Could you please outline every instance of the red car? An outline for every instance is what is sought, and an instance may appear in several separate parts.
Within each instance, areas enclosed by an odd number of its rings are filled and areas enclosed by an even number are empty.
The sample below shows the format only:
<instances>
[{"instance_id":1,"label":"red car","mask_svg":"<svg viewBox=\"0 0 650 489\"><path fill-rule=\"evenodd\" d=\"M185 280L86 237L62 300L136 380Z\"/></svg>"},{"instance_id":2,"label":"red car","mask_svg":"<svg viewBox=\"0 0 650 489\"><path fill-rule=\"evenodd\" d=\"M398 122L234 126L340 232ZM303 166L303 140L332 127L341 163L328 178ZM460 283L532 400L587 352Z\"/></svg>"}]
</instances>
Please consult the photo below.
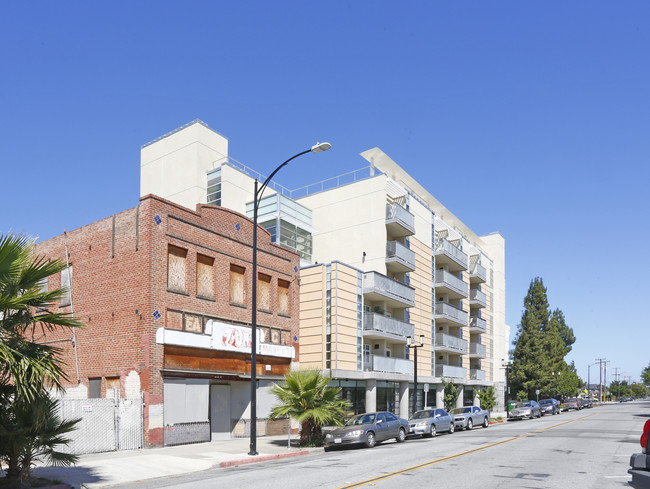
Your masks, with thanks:
<instances>
[{"instance_id":1,"label":"red car","mask_svg":"<svg viewBox=\"0 0 650 489\"><path fill-rule=\"evenodd\" d=\"M630 461L630 467L628 473L633 476L630 485L636 489L646 488L650 487L650 454L648 451L648 439L650 431L650 420L647 420L644 426L643 432L641 436L640 442L642 449L642 453L637 453L632 455Z\"/></svg>"},{"instance_id":2,"label":"red car","mask_svg":"<svg viewBox=\"0 0 650 489\"><path fill-rule=\"evenodd\" d=\"M571 409L581 410L582 409L582 405L580 400L576 398L570 398L565 400L563 408L563 411L568 411Z\"/></svg>"}]
</instances>

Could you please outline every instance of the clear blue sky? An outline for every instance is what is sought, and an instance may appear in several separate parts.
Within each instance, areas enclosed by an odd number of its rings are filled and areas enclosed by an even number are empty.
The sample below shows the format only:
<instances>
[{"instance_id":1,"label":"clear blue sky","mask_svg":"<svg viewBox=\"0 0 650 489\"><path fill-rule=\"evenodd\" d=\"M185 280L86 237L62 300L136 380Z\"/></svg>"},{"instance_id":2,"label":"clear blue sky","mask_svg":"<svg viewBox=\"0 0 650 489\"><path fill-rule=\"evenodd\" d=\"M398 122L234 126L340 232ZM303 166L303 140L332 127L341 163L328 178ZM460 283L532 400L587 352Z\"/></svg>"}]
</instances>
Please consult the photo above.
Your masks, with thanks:
<instances>
[{"instance_id":1,"label":"clear blue sky","mask_svg":"<svg viewBox=\"0 0 650 489\"><path fill-rule=\"evenodd\" d=\"M568 360L575 360L580 375L587 381L587 365L602 356L611 361L608 378L613 379L614 368L635 381L650 360L650 316L641 305L648 303L649 262L650 46L650 1L498 2L391 2L375 1L4 2L0 6L0 128L1 152L0 233L22 232L45 239L135 206L139 195L139 152L142 145L198 117L230 139L230 155L263 173L317 141L331 141L332 151L294 162L277 179L291 189L365 166L359 152L379 146L479 235L498 231L506 238L507 320L515 333L530 280L543 276L552 308L561 308L578 339Z\"/></svg>"}]
</instances>

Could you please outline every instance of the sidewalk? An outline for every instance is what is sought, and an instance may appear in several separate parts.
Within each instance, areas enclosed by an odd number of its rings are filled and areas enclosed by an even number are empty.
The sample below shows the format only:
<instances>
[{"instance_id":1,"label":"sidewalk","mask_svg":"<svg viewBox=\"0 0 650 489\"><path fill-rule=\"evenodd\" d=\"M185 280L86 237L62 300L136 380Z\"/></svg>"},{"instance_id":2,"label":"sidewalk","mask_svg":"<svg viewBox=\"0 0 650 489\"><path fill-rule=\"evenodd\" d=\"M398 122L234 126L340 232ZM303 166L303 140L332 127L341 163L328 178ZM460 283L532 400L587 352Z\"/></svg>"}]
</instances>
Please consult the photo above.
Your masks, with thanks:
<instances>
[{"instance_id":1,"label":"sidewalk","mask_svg":"<svg viewBox=\"0 0 650 489\"><path fill-rule=\"evenodd\" d=\"M265 436L257 438L257 456L249 456L250 438L236 438L205 443L159 448L111 452L95 454L81 455L76 465L68 468L44 467L37 467L32 471L33 475L63 482L75 488L84 488L93 489L161 477L166 477L195 472L217 467L230 467L250 463L307 455L323 448L298 448L296 437L292 437L290 449L288 446L287 434L282 436Z\"/></svg>"}]
</instances>

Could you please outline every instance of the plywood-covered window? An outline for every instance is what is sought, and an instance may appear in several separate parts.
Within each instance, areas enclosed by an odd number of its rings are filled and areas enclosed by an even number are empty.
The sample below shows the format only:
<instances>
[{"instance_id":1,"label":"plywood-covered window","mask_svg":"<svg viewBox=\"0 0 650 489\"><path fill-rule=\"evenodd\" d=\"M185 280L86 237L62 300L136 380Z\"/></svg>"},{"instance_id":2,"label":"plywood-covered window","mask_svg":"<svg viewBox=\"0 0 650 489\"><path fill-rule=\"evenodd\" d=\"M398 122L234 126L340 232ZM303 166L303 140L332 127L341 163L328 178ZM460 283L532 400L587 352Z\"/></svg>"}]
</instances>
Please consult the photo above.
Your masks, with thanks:
<instances>
[{"instance_id":1,"label":"plywood-covered window","mask_svg":"<svg viewBox=\"0 0 650 489\"><path fill-rule=\"evenodd\" d=\"M213 269L214 259L210 257L198 254L197 257L197 267L196 271L197 287L197 296L207 298L214 298L214 276Z\"/></svg>"},{"instance_id":2,"label":"plywood-covered window","mask_svg":"<svg viewBox=\"0 0 650 489\"><path fill-rule=\"evenodd\" d=\"M231 264L230 269L230 303L233 304L244 306L246 305L245 282L245 268L241 267L237 265Z\"/></svg>"},{"instance_id":3,"label":"plywood-covered window","mask_svg":"<svg viewBox=\"0 0 650 489\"><path fill-rule=\"evenodd\" d=\"M258 274L257 291L257 305L259 309L266 311L271 311L271 276L264 274L260 273Z\"/></svg>"},{"instance_id":4,"label":"plywood-covered window","mask_svg":"<svg viewBox=\"0 0 650 489\"><path fill-rule=\"evenodd\" d=\"M278 314L289 316L290 314L290 301L289 290L290 282L278 278Z\"/></svg>"},{"instance_id":5,"label":"plywood-covered window","mask_svg":"<svg viewBox=\"0 0 650 489\"><path fill-rule=\"evenodd\" d=\"M183 315L181 311L167 310L166 319L166 328L170 329L179 330L183 330Z\"/></svg>"},{"instance_id":6,"label":"plywood-covered window","mask_svg":"<svg viewBox=\"0 0 650 489\"><path fill-rule=\"evenodd\" d=\"M120 398L120 377L106 377L106 398Z\"/></svg>"},{"instance_id":7,"label":"plywood-covered window","mask_svg":"<svg viewBox=\"0 0 650 489\"><path fill-rule=\"evenodd\" d=\"M202 316L194 314L185 313L184 318L184 330L197 333L203 333L203 325Z\"/></svg>"},{"instance_id":8,"label":"plywood-covered window","mask_svg":"<svg viewBox=\"0 0 650 489\"><path fill-rule=\"evenodd\" d=\"M171 245L169 245L168 252L168 290L179 292L186 292L186 268L187 250Z\"/></svg>"}]
</instances>

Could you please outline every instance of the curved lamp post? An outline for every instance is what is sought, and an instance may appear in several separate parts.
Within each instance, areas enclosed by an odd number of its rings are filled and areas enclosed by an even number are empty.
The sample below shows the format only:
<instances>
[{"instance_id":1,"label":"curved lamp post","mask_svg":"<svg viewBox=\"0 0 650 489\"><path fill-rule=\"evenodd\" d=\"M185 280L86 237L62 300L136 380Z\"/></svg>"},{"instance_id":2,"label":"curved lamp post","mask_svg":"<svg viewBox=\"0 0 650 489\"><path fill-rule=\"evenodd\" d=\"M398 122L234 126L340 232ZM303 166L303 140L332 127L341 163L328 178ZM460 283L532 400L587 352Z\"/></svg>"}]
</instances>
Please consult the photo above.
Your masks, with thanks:
<instances>
[{"instance_id":1,"label":"curved lamp post","mask_svg":"<svg viewBox=\"0 0 650 489\"><path fill-rule=\"evenodd\" d=\"M332 144L325 142L323 143L318 143L310 148L295 155L288 159L274 170L258 189L258 179L255 180L254 187L253 235L252 292L252 327L251 332L252 336L251 353L251 382L250 386L251 408L250 449L248 455L258 455L256 448L256 431L257 426L256 401L256 387L257 389L256 368L257 332L257 242L258 210L262 195L271 180L280 169L296 158L309 152L318 153L330 149Z\"/></svg>"},{"instance_id":2,"label":"curved lamp post","mask_svg":"<svg viewBox=\"0 0 650 489\"><path fill-rule=\"evenodd\" d=\"M412 405L412 411L411 416L417 411L417 371L418 368L417 363L417 354L418 348L424 347L424 335L420 335L420 341L417 345L410 336L407 336L407 344L408 348L413 348L414 352L414 389Z\"/></svg>"}]
</instances>

